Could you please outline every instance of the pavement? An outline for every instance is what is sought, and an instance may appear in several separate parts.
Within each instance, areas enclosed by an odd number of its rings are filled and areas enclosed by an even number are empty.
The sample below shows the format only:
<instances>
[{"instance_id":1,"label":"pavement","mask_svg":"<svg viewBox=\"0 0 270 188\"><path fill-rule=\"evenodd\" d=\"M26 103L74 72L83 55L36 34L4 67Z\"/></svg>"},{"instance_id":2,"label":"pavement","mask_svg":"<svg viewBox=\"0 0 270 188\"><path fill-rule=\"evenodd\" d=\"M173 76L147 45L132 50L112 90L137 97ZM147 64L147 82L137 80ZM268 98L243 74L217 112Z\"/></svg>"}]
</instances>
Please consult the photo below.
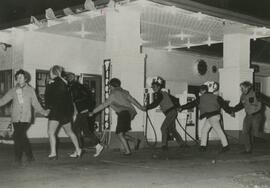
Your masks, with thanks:
<instances>
[{"instance_id":1,"label":"pavement","mask_svg":"<svg viewBox=\"0 0 270 188\"><path fill-rule=\"evenodd\" d=\"M58 154L58 160L52 161L47 158L49 151L49 144L32 144L34 155L36 160L30 163L24 162L22 165L14 164L13 159L13 145L0 144L0 188L27 188L31 187L38 188L87 188L91 187L100 188L106 187L115 188L177 188L235 188L270 188L270 141L265 141L255 144L254 150L252 154L241 154L243 147L238 143L231 144L229 152L223 153L219 153L221 147L219 142L210 143L206 152L200 152L197 145L190 143L185 147L170 146L168 151L163 151L159 148L155 148L145 147L133 152L131 156L123 156L119 149L111 149L107 147L98 158L93 158L94 149L88 149L81 159L73 159L69 158L69 154L73 152L73 146L69 143L64 143L59 145Z\"/></svg>"}]
</instances>

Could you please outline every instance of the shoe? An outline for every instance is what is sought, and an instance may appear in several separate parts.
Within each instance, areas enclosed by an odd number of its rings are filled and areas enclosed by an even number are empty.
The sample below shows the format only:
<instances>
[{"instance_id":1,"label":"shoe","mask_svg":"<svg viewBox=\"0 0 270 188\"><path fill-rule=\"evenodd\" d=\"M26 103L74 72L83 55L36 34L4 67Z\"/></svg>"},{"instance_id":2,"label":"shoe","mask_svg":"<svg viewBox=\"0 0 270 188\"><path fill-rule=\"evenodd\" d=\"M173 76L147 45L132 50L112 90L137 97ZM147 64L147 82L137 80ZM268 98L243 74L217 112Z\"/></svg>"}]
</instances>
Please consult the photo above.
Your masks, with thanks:
<instances>
[{"instance_id":1,"label":"shoe","mask_svg":"<svg viewBox=\"0 0 270 188\"><path fill-rule=\"evenodd\" d=\"M137 139L137 142L134 148L134 150L138 150L140 145L141 141L140 139Z\"/></svg>"},{"instance_id":2,"label":"shoe","mask_svg":"<svg viewBox=\"0 0 270 188\"><path fill-rule=\"evenodd\" d=\"M228 145L224 147L223 146L220 152L218 153L224 153L230 150L230 147Z\"/></svg>"},{"instance_id":3,"label":"shoe","mask_svg":"<svg viewBox=\"0 0 270 188\"><path fill-rule=\"evenodd\" d=\"M71 158L82 158L83 154L84 154L84 150L81 149L78 153L78 151L76 151L68 156Z\"/></svg>"},{"instance_id":4,"label":"shoe","mask_svg":"<svg viewBox=\"0 0 270 188\"><path fill-rule=\"evenodd\" d=\"M26 161L29 163L36 161L35 160L35 158L33 157L28 157Z\"/></svg>"},{"instance_id":5,"label":"shoe","mask_svg":"<svg viewBox=\"0 0 270 188\"><path fill-rule=\"evenodd\" d=\"M126 156L131 156L133 154L131 153L124 153L121 155Z\"/></svg>"},{"instance_id":6,"label":"shoe","mask_svg":"<svg viewBox=\"0 0 270 188\"><path fill-rule=\"evenodd\" d=\"M168 151L168 146L166 145L164 145L161 147L163 151Z\"/></svg>"},{"instance_id":7,"label":"shoe","mask_svg":"<svg viewBox=\"0 0 270 188\"><path fill-rule=\"evenodd\" d=\"M200 146L199 151L202 152L206 152L206 146Z\"/></svg>"},{"instance_id":8,"label":"shoe","mask_svg":"<svg viewBox=\"0 0 270 188\"><path fill-rule=\"evenodd\" d=\"M92 156L94 157L98 157L100 155L104 148L105 147L100 144L97 144L96 147L96 153Z\"/></svg>"},{"instance_id":9,"label":"shoe","mask_svg":"<svg viewBox=\"0 0 270 188\"><path fill-rule=\"evenodd\" d=\"M55 155L51 154L48 156L49 160L57 160L58 158L56 154Z\"/></svg>"}]
</instances>

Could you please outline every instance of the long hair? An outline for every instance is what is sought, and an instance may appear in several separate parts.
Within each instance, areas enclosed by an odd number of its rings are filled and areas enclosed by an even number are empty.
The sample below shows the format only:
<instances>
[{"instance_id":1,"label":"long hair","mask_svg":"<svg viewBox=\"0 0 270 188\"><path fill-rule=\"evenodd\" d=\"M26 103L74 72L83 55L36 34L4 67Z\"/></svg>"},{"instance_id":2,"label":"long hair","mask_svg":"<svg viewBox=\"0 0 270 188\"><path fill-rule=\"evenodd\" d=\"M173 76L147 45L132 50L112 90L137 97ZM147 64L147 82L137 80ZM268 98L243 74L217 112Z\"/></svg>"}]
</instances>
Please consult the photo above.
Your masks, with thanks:
<instances>
[{"instance_id":1,"label":"long hair","mask_svg":"<svg viewBox=\"0 0 270 188\"><path fill-rule=\"evenodd\" d=\"M61 77L62 77L64 72L64 68L58 65L54 65L54 66L50 68L50 73L56 76Z\"/></svg>"}]
</instances>

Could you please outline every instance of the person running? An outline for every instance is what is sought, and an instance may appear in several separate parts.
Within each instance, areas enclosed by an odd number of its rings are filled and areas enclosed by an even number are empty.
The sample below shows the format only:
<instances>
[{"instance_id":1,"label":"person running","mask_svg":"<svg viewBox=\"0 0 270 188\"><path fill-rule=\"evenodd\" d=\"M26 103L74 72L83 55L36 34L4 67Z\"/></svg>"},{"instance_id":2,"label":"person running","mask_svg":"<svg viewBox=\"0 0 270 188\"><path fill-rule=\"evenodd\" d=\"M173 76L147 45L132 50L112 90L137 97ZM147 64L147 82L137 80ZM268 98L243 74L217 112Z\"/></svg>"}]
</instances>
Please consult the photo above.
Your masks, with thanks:
<instances>
[{"instance_id":1,"label":"person running","mask_svg":"<svg viewBox=\"0 0 270 188\"><path fill-rule=\"evenodd\" d=\"M177 109L170 96L166 91L161 91L164 86L165 82L163 78L159 77L158 77L152 81L151 85L154 92L153 95L154 99L153 102L145 106L144 109L145 111L148 110L155 108L158 106L160 106L161 111L165 114L165 118L163 122L161 127L162 141L162 150L168 150L168 135L172 135L176 140L180 147L184 145L183 139L177 131L175 122L178 115Z\"/></svg>"},{"instance_id":2,"label":"person running","mask_svg":"<svg viewBox=\"0 0 270 188\"><path fill-rule=\"evenodd\" d=\"M181 106L179 109L180 113L183 110L193 108L196 106L199 108L200 114L200 119L205 119L205 121L201 131L201 136L200 151L204 152L205 151L206 151L207 146L208 134L211 128L213 128L221 140L222 146L222 148L220 152L225 152L229 150L229 146L228 141L225 135L220 123L221 117L221 108L223 108L227 113L231 114L231 111L228 105L229 104L225 102L223 98L213 93L208 92L208 86L206 85L201 85L200 88L200 96L196 99L186 104Z\"/></svg>"},{"instance_id":3,"label":"person running","mask_svg":"<svg viewBox=\"0 0 270 188\"><path fill-rule=\"evenodd\" d=\"M118 136L122 145L123 146L125 151L124 151L123 155L131 155L131 151L129 146L128 144L128 140L137 141L135 147L137 149L140 142L140 140L127 135L127 132L131 130L131 122L135 117L137 113L133 105L142 110L143 110L143 108L141 104L134 98L130 95L128 91L123 89L121 86L121 82L120 80L116 78L112 78L109 82L110 90L110 94L108 99L103 103L96 107L93 111L89 113L89 116L92 116L97 113L109 106L115 111L118 117L117 121L116 130L115 132Z\"/></svg>"},{"instance_id":4,"label":"person running","mask_svg":"<svg viewBox=\"0 0 270 188\"><path fill-rule=\"evenodd\" d=\"M50 144L50 153L47 157L51 160L57 160L56 143L56 133L59 127L62 126L65 132L70 138L72 142L75 147L75 151L69 156L72 158L78 158L82 157L83 151L79 146L77 138L72 129L71 125L73 114L73 105L71 95L67 85L67 82L62 76L64 72L64 68L60 66L56 65L50 69L50 76L52 80L46 87L45 94L45 105L47 109L50 109L50 112L48 116L48 133Z\"/></svg>"},{"instance_id":5,"label":"person running","mask_svg":"<svg viewBox=\"0 0 270 188\"><path fill-rule=\"evenodd\" d=\"M94 145L96 149L96 153L94 154L94 158L95 157L99 156L102 151L104 147L100 144L100 140L99 139L96 135L94 125L95 127L95 121L94 117L89 117L89 112L93 110L95 106L95 102L92 98L91 93L85 86L77 81L75 77L75 74L71 73L69 73L66 77L69 84L70 90L72 95L72 99L75 107L76 115L75 120L73 125L75 134L76 134L79 141L80 147L83 148L83 136L90 138Z\"/></svg>"}]
</instances>

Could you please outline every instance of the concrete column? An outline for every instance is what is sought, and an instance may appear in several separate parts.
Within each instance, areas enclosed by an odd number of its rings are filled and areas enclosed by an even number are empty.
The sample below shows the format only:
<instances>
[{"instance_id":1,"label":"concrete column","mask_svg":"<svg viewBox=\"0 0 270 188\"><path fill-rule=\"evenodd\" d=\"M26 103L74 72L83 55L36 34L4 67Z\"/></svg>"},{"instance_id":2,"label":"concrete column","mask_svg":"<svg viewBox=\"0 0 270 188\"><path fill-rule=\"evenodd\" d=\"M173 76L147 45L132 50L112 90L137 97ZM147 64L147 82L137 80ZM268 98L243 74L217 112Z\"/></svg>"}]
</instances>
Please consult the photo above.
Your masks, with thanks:
<instances>
[{"instance_id":1,"label":"concrete column","mask_svg":"<svg viewBox=\"0 0 270 188\"><path fill-rule=\"evenodd\" d=\"M223 68L219 70L220 74L220 88L221 96L226 100L230 100L230 105L233 106L239 103L241 93L239 84L243 81L247 80L252 82L253 78L253 69L250 69L250 39L247 34L239 33L229 33L224 35L223 52ZM243 110L237 113L234 119L228 114L224 113L224 130L242 130L242 125L243 119L245 114Z\"/></svg>"},{"instance_id":2,"label":"concrete column","mask_svg":"<svg viewBox=\"0 0 270 188\"><path fill-rule=\"evenodd\" d=\"M107 9L106 14L106 58L111 59L112 63L112 77L116 77L120 79L122 83L122 87L127 90L141 103L143 102L144 80L144 54L140 54L140 46L141 42L140 33L140 12L135 10L130 9L127 7L119 7L117 11L111 9ZM143 113L137 109L138 114L132 124L132 131L143 131ZM112 129L114 132L117 117L113 116Z\"/></svg>"}]
</instances>

